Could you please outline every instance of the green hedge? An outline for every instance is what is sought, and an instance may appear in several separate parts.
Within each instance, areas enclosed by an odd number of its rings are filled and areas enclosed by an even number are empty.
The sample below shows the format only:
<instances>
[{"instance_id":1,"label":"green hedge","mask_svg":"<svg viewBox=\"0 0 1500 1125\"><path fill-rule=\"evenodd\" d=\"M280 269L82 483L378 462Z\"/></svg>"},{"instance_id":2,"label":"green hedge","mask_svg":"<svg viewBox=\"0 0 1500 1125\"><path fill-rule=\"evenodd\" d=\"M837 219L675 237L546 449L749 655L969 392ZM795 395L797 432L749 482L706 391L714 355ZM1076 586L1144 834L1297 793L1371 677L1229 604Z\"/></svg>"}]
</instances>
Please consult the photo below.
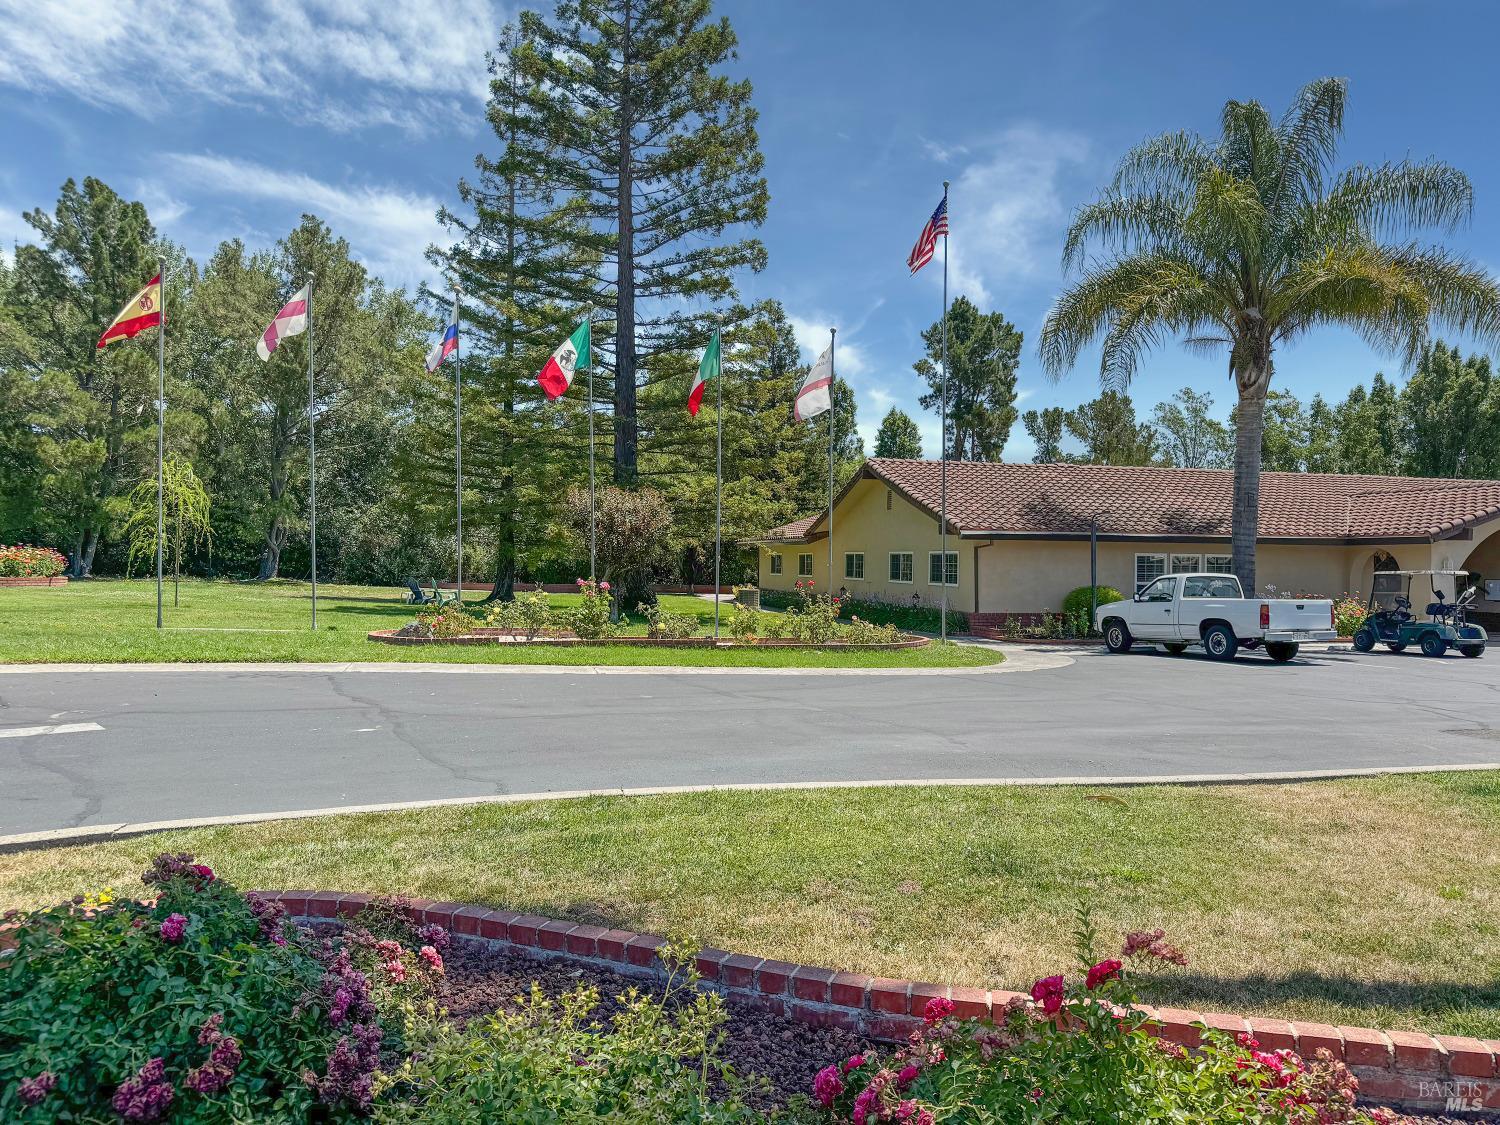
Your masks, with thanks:
<instances>
[{"instance_id":1,"label":"green hedge","mask_svg":"<svg viewBox=\"0 0 1500 1125\"><path fill-rule=\"evenodd\" d=\"M1101 585L1095 588L1081 586L1071 591L1064 599L1062 609L1065 616L1080 613L1087 615L1091 610L1091 589L1097 589L1097 604L1101 606L1112 602L1124 600L1124 595L1118 590L1109 586Z\"/></svg>"},{"instance_id":2,"label":"green hedge","mask_svg":"<svg viewBox=\"0 0 1500 1125\"><path fill-rule=\"evenodd\" d=\"M893 604L859 599L851 596L843 599L840 605L840 619L847 619L856 616L873 624L893 626L903 631L933 633L940 633L940 610L934 607ZM760 593L761 606L770 609L786 609L799 604L799 595L793 592L762 589ZM967 633L969 629L968 614L950 608L947 615L949 633Z\"/></svg>"}]
</instances>

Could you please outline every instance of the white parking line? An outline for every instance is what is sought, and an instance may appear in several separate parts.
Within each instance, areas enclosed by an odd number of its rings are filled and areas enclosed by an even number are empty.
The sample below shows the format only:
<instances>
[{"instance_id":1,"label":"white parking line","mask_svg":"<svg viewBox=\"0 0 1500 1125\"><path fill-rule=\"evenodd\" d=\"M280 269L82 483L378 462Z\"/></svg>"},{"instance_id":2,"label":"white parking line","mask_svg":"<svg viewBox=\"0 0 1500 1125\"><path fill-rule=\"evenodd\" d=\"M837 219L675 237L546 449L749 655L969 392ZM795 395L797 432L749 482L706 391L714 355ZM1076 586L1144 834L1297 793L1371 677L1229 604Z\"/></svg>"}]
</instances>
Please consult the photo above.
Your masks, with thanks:
<instances>
[{"instance_id":1,"label":"white parking line","mask_svg":"<svg viewBox=\"0 0 1500 1125\"><path fill-rule=\"evenodd\" d=\"M56 734L102 731L103 727L92 721L82 723L68 723L9 728L0 728L0 738L14 738Z\"/></svg>"}]
</instances>

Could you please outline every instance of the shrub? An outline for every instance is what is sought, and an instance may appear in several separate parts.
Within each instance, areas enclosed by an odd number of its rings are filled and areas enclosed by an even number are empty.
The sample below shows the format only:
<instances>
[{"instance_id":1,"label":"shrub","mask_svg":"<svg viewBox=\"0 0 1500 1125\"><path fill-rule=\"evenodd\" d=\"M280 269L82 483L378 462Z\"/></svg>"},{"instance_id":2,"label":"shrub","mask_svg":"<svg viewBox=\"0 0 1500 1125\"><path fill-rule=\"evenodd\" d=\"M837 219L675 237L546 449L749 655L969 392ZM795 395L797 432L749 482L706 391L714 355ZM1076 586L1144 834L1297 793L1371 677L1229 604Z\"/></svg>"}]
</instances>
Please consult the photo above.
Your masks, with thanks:
<instances>
[{"instance_id":1,"label":"shrub","mask_svg":"<svg viewBox=\"0 0 1500 1125\"><path fill-rule=\"evenodd\" d=\"M1340 637L1351 637L1363 622L1366 616L1366 604L1356 594L1345 594L1334 602L1333 608L1335 629Z\"/></svg>"},{"instance_id":2,"label":"shrub","mask_svg":"<svg viewBox=\"0 0 1500 1125\"><path fill-rule=\"evenodd\" d=\"M800 580L795 583L800 602L796 614L789 614L791 633L799 640L813 644L825 644L838 639L840 632L838 621L841 599L830 595L819 595L815 593L813 583L809 580L805 583Z\"/></svg>"},{"instance_id":3,"label":"shrub","mask_svg":"<svg viewBox=\"0 0 1500 1125\"><path fill-rule=\"evenodd\" d=\"M55 577L61 574L66 567L66 558L56 550L47 547L15 546L0 545L0 577Z\"/></svg>"},{"instance_id":4,"label":"shrub","mask_svg":"<svg viewBox=\"0 0 1500 1125\"><path fill-rule=\"evenodd\" d=\"M1060 974L1034 983L1030 1000L1013 1001L994 1022L954 1020L952 1001L934 998L926 1005L924 1026L888 1059L868 1052L828 1066L814 1079L813 1096L835 1122L898 1121L952 1125L997 1121L1054 1122L1098 1121L1161 1122L1183 1121L1364 1122L1374 1120L1353 1109L1357 1080L1324 1049L1309 1063L1290 1051L1262 1052L1254 1039L1203 1029L1204 1045L1194 1052L1155 1036L1134 992L1130 961L1186 964L1186 958L1158 931L1130 933L1116 956L1101 958L1094 952L1095 934L1086 909L1081 910L1077 935L1081 980Z\"/></svg>"},{"instance_id":5,"label":"shrub","mask_svg":"<svg viewBox=\"0 0 1500 1125\"><path fill-rule=\"evenodd\" d=\"M682 639L692 637L699 629L697 618L686 615L672 613L662 609L659 603L647 607L644 614L649 636L655 638Z\"/></svg>"},{"instance_id":6,"label":"shrub","mask_svg":"<svg viewBox=\"0 0 1500 1125\"><path fill-rule=\"evenodd\" d=\"M284 922L279 906L239 892L187 855L161 855L143 878L156 900L142 903L104 892L55 908L19 915L18 946L0 971L0 1120L153 1121L169 1113L172 1122L304 1121L317 1101L337 1120L368 1107L383 1034L369 987L350 967L348 949L334 941L318 942Z\"/></svg>"},{"instance_id":7,"label":"shrub","mask_svg":"<svg viewBox=\"0 0 1500 1125\"><path fill-rule=\"evenodd\" d=\"M940 610L938 606L913 605L908 601L882 601L877 599L849 596L840 599L840 616L848 619L856 614L864 620L878 624L889 624L904 632L940 633ZM761 590L760 598L763 608L786 609L800 604L801 594L795 591ZM970 627L968 615L950 606L947 616L949 634L967 633Z\"/></svg>"},{"instance_id":8,"label":"shrub","mask_svg":"<svg viewBox=\"0 0 1500 1125\"><path fill-rule=\"evenodd\" d=\"M843 627L841 639L853 644L892 644L900 640L900 633L894 626L876 624L865 620L857 616L852 616L848 625Z\"/></svg>"},{"instance_id":9,"label":"shrub","mask_svg":"<svg viewBox=\"0 0 1500 1125\"><path fill-rule=\"evenodd\" d=\"M425 635L437 638L455 638L471 633L477 624L476 619L456 601L436 609L419 612L417 618L417 625L426 630Z\"/></svg>"},{"instance_id":10,"label":"shrub","mask_svg":"<svg viewBox=\"0 0 1500 1125\"><path fill-rule=\"evenodd\" d=\"M580 605L572 611L569 620L573 630L581 639L600 639L611 635L618 630L611 618L610 583L581 578L576 581L582 601Z\"/></svg>"},{"instance_id":11,"label":"shrub","mask_svg":"<svg viewBox=\"0 0 1500 1125\"><path fill-rule=\"evenodd\" d=\"M770 616L759 609L744 605L739 605L728 623L731 636L737 640L747 641L756 637L764 627L764 621Z\"/></svg>"},{"instance_id":12,"label":"shrub","mask_svg":"<svg viewBox=\"0 0 1500 1125\"><path fill-rule=\"evenodd\" d=\"M1097 591L1097 604L1101 606L1113 602L1125 600L1125 596L1116 588L1105 585L1094 587L1086 585L1074 589L1065 596L1062 605L1063 614L1074 626L1080 619L1086 627L1081 630L1073 628L1073 635L1081 636L1088 635L1094 631L1091 619L1091 592Z\"/></svg>"},{"instance_id":13,"label":"shrub","mask_svg":"<svg viewBox=\"0 0 1500 1125\"><path fill-rule=\"evenodd\" d=\"M471 1021L461 1029L440 1017L430 1006L408 1008L405 1035L418 1049L380 1085L397 1096L377 1106L378 1122L437 1122L479 1125L502 1122L609 1120L627 1125L688 1121L714 1125L762 1120L741 1099L746 1085L717 1054L726 1017L721 996L696 991L696 975L674 972L661 999L648 998L632 988L619 998L621 1006L609 1024L601 1026L590 1019L599 994L584 987L553 1001L535 987L514 1012L501 1012ZM687 952L660 951L672 963Z\"/></svg>"},{"instance_id":14,"label":"shrub","mask_svg":"<svg viewBox=\"0 0 1500 1125\"><path fill-rule=\"evenodd\" d=\"M515 631L529 641L544 632L554 620L548 594L539 586L531 591L517 594L512 601L498 603L487 612L486 622L491 626Z\"/></svg>"}]
</instances>

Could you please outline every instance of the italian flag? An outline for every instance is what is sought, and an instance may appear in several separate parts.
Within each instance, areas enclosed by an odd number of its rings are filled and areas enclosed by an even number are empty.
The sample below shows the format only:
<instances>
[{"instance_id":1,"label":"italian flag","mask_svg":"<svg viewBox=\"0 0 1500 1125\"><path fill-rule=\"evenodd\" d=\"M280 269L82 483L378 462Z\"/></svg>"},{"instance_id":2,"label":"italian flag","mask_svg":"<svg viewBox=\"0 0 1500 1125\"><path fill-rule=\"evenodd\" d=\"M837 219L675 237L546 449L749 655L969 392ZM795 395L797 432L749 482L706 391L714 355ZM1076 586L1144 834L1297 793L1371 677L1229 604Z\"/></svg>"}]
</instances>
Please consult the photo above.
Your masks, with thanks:
<instances>
[{"instance_id":1,"label":"italian flag","mask_svg":"<svg viewBox=\"0 0 1500 1125\"><path fill-rule=\"evenodd\" d=\"M719 378L721 373L721 346L719 330L716 330L701 359L697 374L688 398L687 407L690 415L696 416L701 406L708 380Z\"/></svg>"},{"instance_id":2,"label":"italian flag","mask_svg":"<svg viewBox=\"0 0 1500 1125\"><path fill-rule=\"evenodd\" d=\"M114 340L133 337L145 328L161 325L161 275L157 273L125 306L106 329L97 342L96 348L101 349Z\"/></svg>"},{"instance_id":3,"label":"italian flag","mask_svg":"<svg viewBox=\"0 0 1500 1125\"><path fill-rule=\"evenodd\" d=\"M538 376L538 381L550 402L566 393L570 387L577 370L589 368L591 360L591 323L586 319L575 329L574 333L557 348Z\"/></svg>"}]
</instances>

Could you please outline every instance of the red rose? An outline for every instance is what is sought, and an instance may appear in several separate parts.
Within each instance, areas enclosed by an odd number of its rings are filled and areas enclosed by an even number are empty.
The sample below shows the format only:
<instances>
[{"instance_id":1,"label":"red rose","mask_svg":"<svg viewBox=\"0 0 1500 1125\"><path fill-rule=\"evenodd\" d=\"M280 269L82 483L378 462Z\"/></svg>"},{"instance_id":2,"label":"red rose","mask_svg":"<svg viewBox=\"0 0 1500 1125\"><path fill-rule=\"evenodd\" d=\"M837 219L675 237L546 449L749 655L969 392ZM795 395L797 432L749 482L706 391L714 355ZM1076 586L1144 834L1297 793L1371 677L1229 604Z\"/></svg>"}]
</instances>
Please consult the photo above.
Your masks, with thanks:
<instances>
[{"instance_id":1,"label":"red rose","mask_svg":"<svg viewBox=\"0 0 1500 1125\"><path fill-rule=\"evenodd\" d=\"M1106 959L1094 965L1088 972L1086 979L1086 988L1092 991L1105 982L1117 978L1122 967L1122 961L1115 959Z\"/></svg>"},{"instance_id":2,"label":"red rose","mask_svg":"<svg viewBox=\"0 0 1500 1125\"><path fill-rule=\"evenodd\" d=\"M1032 999L1039 1003L1046 1014L1051 1015L1056 1014L1061 1008L1064 998L1064 978L1061 974L1035 981L1031 991Z\"/></svg>"}]
</instances>

